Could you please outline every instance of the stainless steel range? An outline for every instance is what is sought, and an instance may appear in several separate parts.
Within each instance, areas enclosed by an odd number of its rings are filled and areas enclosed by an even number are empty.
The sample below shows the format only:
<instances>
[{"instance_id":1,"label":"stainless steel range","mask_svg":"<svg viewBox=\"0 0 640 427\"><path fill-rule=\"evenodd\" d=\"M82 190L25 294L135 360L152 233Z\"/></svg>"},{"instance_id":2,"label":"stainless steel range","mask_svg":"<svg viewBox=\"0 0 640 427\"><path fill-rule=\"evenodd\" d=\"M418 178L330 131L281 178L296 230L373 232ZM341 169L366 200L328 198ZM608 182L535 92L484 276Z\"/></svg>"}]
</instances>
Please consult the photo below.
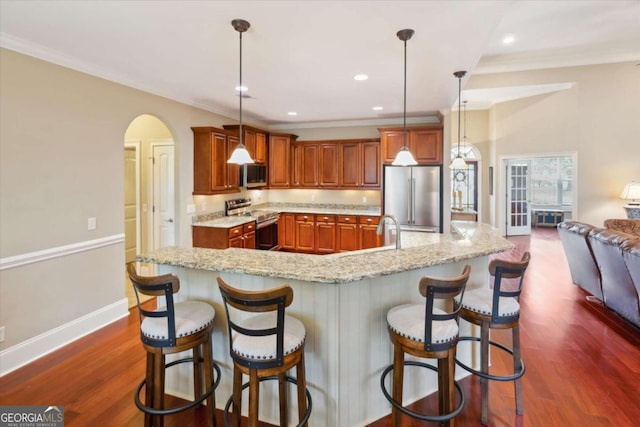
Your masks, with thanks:
<instances>
[{"instance_id":1,"label":"stainless steel range","mask_svg":"<svg viewBox=\"0 0 640 427\"><path fill-rule=\"evenodd\" d=\"M278 250L278 212L262 209L252 209L252 200L249 198L241 198L225 201L225 212L226 216L248 216L254 218L256 222L256 249L265 250Z\"/></svg>"}]
</instances>

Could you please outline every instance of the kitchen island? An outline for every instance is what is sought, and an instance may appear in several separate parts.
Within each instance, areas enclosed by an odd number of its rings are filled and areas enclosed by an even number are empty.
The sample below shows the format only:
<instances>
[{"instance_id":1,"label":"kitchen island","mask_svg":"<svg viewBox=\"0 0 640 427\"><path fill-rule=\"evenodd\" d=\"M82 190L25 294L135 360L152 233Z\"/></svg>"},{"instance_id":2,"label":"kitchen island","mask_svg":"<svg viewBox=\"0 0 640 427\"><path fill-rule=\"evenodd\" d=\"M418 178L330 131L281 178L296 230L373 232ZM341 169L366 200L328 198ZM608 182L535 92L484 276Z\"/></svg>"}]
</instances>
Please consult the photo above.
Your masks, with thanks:
<instances>
[{"instance_id":1,"label":"kitchen island","mask_svg":"<svg viewBox=\"0 0 640 427\"><path fill-rule=\"evenodd\" d=\"M224 250L173 247L163 248L138 257L138 261L159 264L158 274L170 272L177 274L182 282L176 300L193 299L208 301L216 310L215 330L213 338L214 357L222 369L222 380L217 390L217 404L221 408L231 394L232 363L229 354L226 322L222 300L215 280L219 276L233 286L245 289L264 289L286 283L294 289L294 300L287 312L301 320L306 328L306 363L307 383L313 397L313 409L309 425L318 426L362 426L390 413L390 406L382 394L379 384L380 373L392 360L392 348L386 329L386 312L394 306L409 302L419 302L418 281L424 275L450 277L459 275L466 264L471 265L472 271L468 286L487 286L487 266L490 255L509 250L514 246L499 235L497 231L487 225L463 221L453 222L451 234L440 234L402 231L402 249L392 246L326 255L315 255L231 248ZM405 403L436 391L437 379L433 372L414 372L408 367L405 385ZM277 386L265 382L262 394L261 419L277 425ZM175 394L189 396L191 388L189 370L181 367L167 373L168 388ZM469 352L460 350L459 357L471 365L478 365ZM477 334L468 324L461 324L461 335ZM463 371L457 370L458 378L467 374Z\"/></svg>"}]
</instances>

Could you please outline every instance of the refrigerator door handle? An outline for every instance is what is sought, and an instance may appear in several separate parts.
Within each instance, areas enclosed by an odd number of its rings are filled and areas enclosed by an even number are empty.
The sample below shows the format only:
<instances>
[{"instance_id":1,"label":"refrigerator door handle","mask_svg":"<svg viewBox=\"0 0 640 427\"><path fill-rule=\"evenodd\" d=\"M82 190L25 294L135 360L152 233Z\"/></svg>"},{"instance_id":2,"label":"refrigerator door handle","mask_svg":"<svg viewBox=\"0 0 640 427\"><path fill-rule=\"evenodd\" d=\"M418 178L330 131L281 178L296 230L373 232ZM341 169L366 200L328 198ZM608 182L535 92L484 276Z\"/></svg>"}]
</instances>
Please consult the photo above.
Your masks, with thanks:
<instances>
[{"instance_id":1,"label":"refrigerator door handle","mask_svg":"<svg viewBox=\"0 0 640 427\"><path fill-rule=\"evenodd\" d=\"M414 225L415 223L415 212L416 196L415 194L416 180L415 178L411 178L411 209L410 224Z\"/></svg>"},{"instance_id":2,"label":"refrigerator door handle","mask_svg":"<svg viewBox=\"0 0 640 427\"><path fill-rule=\"evenodd\" d=\"M407 187L408 192L406 193L408 194L407 201L407 223L411 225L412 213L412 178L408 178L407 181Z\"/></svg>"}]
</instances>

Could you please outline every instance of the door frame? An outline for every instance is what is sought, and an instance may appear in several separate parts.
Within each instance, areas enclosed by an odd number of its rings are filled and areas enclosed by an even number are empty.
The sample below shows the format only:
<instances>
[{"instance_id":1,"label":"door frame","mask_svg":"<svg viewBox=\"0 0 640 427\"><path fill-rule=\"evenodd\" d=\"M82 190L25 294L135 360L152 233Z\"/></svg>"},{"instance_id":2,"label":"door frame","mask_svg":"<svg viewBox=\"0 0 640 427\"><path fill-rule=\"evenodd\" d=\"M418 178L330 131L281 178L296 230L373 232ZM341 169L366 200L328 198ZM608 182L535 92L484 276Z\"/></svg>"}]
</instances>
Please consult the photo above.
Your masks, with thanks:
<instances>
[{"instance_id":1,"label":"door frame","mask_svg":"<svg viewBox=\"0 0 640 427\"><path fill-rule=\"evenodd\" d=\"M140 253L141 247L142 230L141 225L141 167L140 163L141 159L141 140L125 140L124 148L135 148L135 158L136 162L135 169L135 188L136 206L135 210L136 214L136 255Z\"/></svg>"}]
</instances>

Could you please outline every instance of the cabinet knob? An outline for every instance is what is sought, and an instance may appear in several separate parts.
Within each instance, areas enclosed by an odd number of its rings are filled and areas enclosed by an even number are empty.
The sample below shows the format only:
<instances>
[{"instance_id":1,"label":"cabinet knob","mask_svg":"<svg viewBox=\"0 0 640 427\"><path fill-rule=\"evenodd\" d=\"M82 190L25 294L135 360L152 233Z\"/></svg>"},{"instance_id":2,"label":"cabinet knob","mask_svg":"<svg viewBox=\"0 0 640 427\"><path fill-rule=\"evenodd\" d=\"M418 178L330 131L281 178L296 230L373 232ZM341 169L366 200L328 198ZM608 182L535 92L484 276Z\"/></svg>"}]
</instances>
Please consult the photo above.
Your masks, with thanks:
<instances>
[{"instance_id":1,"label":"cabinet knob","mask_svg":"<svg viewBox=\"0 0 640 427\"><path fill-rule=\"evenodd\" d=\"M309 218L307 216L303 216L304 221L305 220Z\"/></svg>"},{"instance_id":2,"label":"cabinet knob","mask_svg":"<svg viewBox=\"0 0 640 427\"><path fill-rule=\"evenodd\" d=\"M346 217L345 220L346 221L350 221L350 217Z\"/></svg>"},{"instance_id":3,"label":"cabinet knob","mask_svg":"<svg viewBox=\"0 0 640 427\"><path fill-rule=\"evenodd\" d=\"M237 234L239 233L239 230L236 230L234 231L236 235Z\"/></svg>"},{"instance_id":4,"label":"cabinet knob","mask_svg":"<svg viewBox=\"0 0 640 427\"><path fill-rule=\"evenodd\" d=\"M368 220L367 218L367 222L371 222L373 220L369 218Z\"/></svg>"}]
</instances>

